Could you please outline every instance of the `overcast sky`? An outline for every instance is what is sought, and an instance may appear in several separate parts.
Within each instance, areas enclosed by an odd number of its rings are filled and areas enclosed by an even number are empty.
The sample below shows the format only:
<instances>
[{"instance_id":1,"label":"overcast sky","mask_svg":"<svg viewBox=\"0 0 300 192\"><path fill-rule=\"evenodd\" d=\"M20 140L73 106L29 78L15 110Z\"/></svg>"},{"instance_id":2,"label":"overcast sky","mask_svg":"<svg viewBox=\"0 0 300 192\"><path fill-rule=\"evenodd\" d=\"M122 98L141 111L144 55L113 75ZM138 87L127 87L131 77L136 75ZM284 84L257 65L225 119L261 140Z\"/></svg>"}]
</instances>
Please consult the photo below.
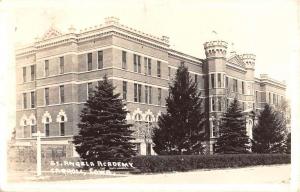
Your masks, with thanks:
<instances>
[{"instance_id":1,"label":"overcast sky","mask_svg":"<svg viewBox=\"0 0 300 192\"><path fill-rule=\"evenodd\" d=\"M256 76L264 72L277 79L289 81L290 74L295 67L298 53L296 49L299 43L297 36L297 5L296 0L267 0L263 1L221 0L211 0L207 1L193 0L106 0L88 1L72 0L46 1L4 0L0 5L0 33L2 50L0 54L1 60L0 70L1 90L5 90L10 93L15 91L14 72L14 59L13 48L11 41L15 44L31 43L35 37L41 37L49 28L51 23L64 33L71 24L79 30L104 23L104 17L115 16L120 19L120 23L157 36L169 35L171 47L177 50L204 59L203 43L214 38L212 31L217 31L219 39L227 41L231 46L234 42L234 49L238 54L247 53L256 53ZM8 109L9 120L3 116L9 127L15 120L15 98L14 94L10 95L2 92L0 106ZM4 65L5 61L9 65Z\"/></svg>"},{"instance_id":2,"label":"overcast sky","mask_svg":"<svg viewBox=\"0 0 300 192\"><path fill-rule=\"evenodd\" d=\"M115 16L119 18L121 23L140 30L159 36L165 35L169 36L171 45L176 49L200 58L204 58L203 43L212 39L212 30L216 31L219 38L226 41L231 45L234 43L234 49L239 53L253 53L257 55L256 70L257 77L260 73L268 73L273 77L280 80L287 80L288 70L287 66L290 62L290 55L293 50L293 43L295 43L297 15L296 14L296 1L289 0L249 1L233 0L229 1L171 0L115 0L109 1L105 0L89 1L59 0L61 1L31 1L35 3L28 3L28 1L17 1L11 6L14 13L14 23L16 27L15 38L16 42L22 43L31 42L35 36L42 36L52 23L63 32L66 32L68 27L72 25L79 29L104 23L104 18L110 16Z\"/></svg>"}]
</instances>

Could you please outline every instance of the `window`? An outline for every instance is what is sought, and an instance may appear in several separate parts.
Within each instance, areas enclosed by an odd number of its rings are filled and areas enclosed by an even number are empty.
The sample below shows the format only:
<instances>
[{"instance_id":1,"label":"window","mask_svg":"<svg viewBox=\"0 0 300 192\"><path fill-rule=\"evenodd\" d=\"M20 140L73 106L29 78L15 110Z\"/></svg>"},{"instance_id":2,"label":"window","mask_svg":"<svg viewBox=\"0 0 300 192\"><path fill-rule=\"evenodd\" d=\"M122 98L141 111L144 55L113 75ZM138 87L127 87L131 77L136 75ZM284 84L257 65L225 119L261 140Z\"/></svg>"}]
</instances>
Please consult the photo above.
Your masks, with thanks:
<instances>
[{"instance_id":1,"label":"window","mask_svg":"<svg viewBox=\"0 0 300 192\"><path fill-rule=\"evenodd\" d=\"M92 89L92 83L88 83L87 86L87 98L89 99L91 96L93 90Z\"/></svg>"},{"instance_id":2,"label":"window","mask_svg":"<svg viewBox=\"0 0 300 192\"><path fill-rule=\"evenodd\" d=\"M87 62L88 66L86 67L88 67L88 71L91 71L92 69L92 53L88 53L87 58Z\"/></svg>"},{"instance_id":3,"label":"window","mask_svg":"<svg viewBox=\"0 0 300 192\"><path fill-rule=\"evenodd\" d=\"M157 77L161 77L161 62L159 61L157 61Z\"/></svg>"},{"instance_id":4,"label":"window","mask_svg":"<svg viewBox=\"0 0 300 192\"><path fill-rule=\"evenodd\" d=\"M171 76L171 69L172 68L168 67L168 76L169 80Z\"/></svg>"},{"instance_id":5,"label":"window","mask_svg":"<svg viewBox=\"0 0 300 192\"><path fill-rule=\"evenodd\" d=\"M45 135L46 137L50 136L50 127L49 122L50 124L49 117L46 118L45 127Z\"/></svg>"},{"instance_id":6,"label":"window","mask_svg":"<svg viewBox=\"0 0 300 192\"><path fill-rule=\"evenodd\" d=\"M238 90L238 84L237 79L233 79L233 92L237 92Z\"/></svg>"},{"instance_id":7,"label":"window","mask_svg":"<svg viewBox=\"0 0 300 192\"><path fill-rule=\"evenodd\" d=\"M150 86L145 86L145 103L150 104L152 104L152 87Z\"/></svg>"},{"instance_id":8,"label":"window","mask_svg":"<svg viewBox=\"0 0 300 192\"><path fill-rule=\"evenodd\" d=\"M44 67L44 71L45 77L48 77L49 75L49 60L45 60Z\"/></svg>"},{"instance_id":9,"label":"window","mask_svg":"<svg viewBox=\"0 0 300 192\"><path fill-rule=\"evenodd\" d=\"M98 69L102 69L103 67L103 51L98 51Z\"/></svg>"},{"instance_id":10,"label":"window","mask_svg":"<svg viewBox=\"0 0 300 192\"><path fill-rule=\"evenodd\" d=\"M151 75L151 60L152 59L148 58L148 75Z\"/></svg>"},{"instance_id":11,"label":"window","mask_svg":"<svg viewBox=\"0 0 300 192\"><path fill-rule=\"evenodd\" d=\"M37 132L36 127L35 120L33 119L31 119L31 134L33 134Z\"/></svg>"},{"instance_id":12,"label":"window","mask_svg":"<svg viewBox=\"0 0 300 192\"><path fill-rule=\"evenodd\" d=\"M98 80L100 81L97 81L97 86L100 87L102 80Z\"/></svg>"},{"instance_id":13,"label":"window","mask_svg":"<svg viewBox=\"0 0 300 192\"><path fill-rule=\"evenodd\" d=\"M218 111L222 111L222 97L218 97Z\"/></svg>"},{"instance_id":14,"label":"window","mask_svg":"<svg viewBox=\"0 0 300 192\"><path fill-rule=\"evenodd\" d=\"M23 67L23 81L25 84L26 80L26 67Z\"/></svg>"},{"instance_id":15,"label":"window","mask_svg":"<svg viewBox=\"0 0 300 192\"><path fill-rule=\"evenodd\" d=\"M141 154L141 144L140 143L136 143L136 148L138 156L139 155Z\"/></svg>"},{"instance_id":16,"label":"window","mask_svg":"<svg viewBox=\"0 0 300 192\"><path fill-rule=\"evenodd\" d=\"M64 136L65 134L65 117L63 116L61 116L60 123L60 136Z\"/></svg>"},{"instance_id":17,"label":"window","mask_svg":"<svg viewBox=\"0 0 300 192\"><path fill-rule=\"evenodd\" d=\"M145 56L144 61L144 74L147 75L147 58Z\"/></svg>"},{"instance_id":18,"label":"window","mask_svg":"<svg viewBox=\"0 0 300 192\"><path fill-rule=\"evenodd\" d=\"M159 88L158 88L158 105L161 105L161 97L162 95L161 96L162 92L161 90L163 89Z\"/></svg>"},{"instance_id":19,"label":"window","mask_svg":"<svg viewBox=\"0 0 300 192\"><path fill-rule=\"evenodd\" d=\"M61 85L59 88L60 99L60 103L64 103L65 101L64 87L64 85Z\"/></svg>"},{"instance_id":20,"label":"window","mask_svg":"<svg viewBox=\"0 0 300 192\"><path fill-rule=\"evenodd\" d=\"M31 94L30 98L31 96L31 108L35 108L35 96L34 92L31 92L30 96Z\"/></svg>"},{"instance_id":21,"label":"window","mask_svg":"<svg viewBox=\"0 0 300 192\"><path fill-rule=\"evenodd\" d=\"M269 91L269 104L271 104L271 93Z\"/></svg>"},{"instance_id":22,"label":"window","mask_svg":"<svg viewBox=\"0 0 300 192\"><path fill-rule=\"evenodd\" d=\"M146 155L151 155L151 143L146 143Z\"/></svg>"},{"instance_id":23,"label":"window","mask_svg":"<svg viewBox=\"0 0 300 192\"><path fill-rule=\"evenodd\" d=\"M228 86L229 84L229 80L227 76L226 79L226 85L225 83L226 88L230 87Z\"/></svg>"},{"instance_id":24,"label":"window","mask_svg":"<svg viewBox=\"0 0 300 192\"><path fill-rule=\"evenodd\" d=\"M137 55L134 54L134 72L137 72Z\"/></svg>"},{"instance_id":25,"label":"window","mask_svg":"<svg viewBox=\"0 0 300 192\"><path fill-rule=\"evenodd\" d=\"M195 74L195 78L193 79L195 79L195 83L199 82L198 81L198 77L197 74Z\"/></svg>"},{"instance_id":26,"label":"window","mask_svg":"<svg viewBox=\"0 0 300 192\"><path fill-rule=\"evenodd\" d=\"M244 112L245 108L245 102L242 102L242 109Z\"/></svg>"},{"instance_id":27,"label":"window","mask_svg":"<svg viewBox=\"0 0 300 192\"><path fill-rule=\"evenodd\" d=\"M45 88L45 105L49 105L49 88Z\"/></svg>"},{"instance_id":28,"label":"window","mask_svg":"<svg viewBox=\"0 0 300 192\"><path fill-rule=\"evenodd\" d=\"M229 102L230 102L228 98L226 100L226 108L227 110L229 106Z\"/></svg>"},{"instance_id":29,"label":"window","mask_svg":"<svg viewBox=\"0 0 300 192\"><path fill-rule=\"evenodd\" d=\"M257 103L258 101L258 91L256 91L255 94L255 99Z\"/></svg>"},{"instance_id":30,"label":"window","mask_svg":"<svg viewBox=\"0 0 300 192\"><path fill-rule=\"evenodd\" d=\"M245 94L244 82L242 80L242 94Z\"/></svg>"},{"instance_id":31,"label":"window","mask_svg":"<svg viewBox=\"0 0 300 192\"><path fill-rule=\"evenodd\" d=\"M127 55L126 51L122 51L122 69L127 69Z\"/></svg>"},{"instance_id":32,"label":"window","mask_svg":"<svg viewBox=\"0 0 300 192\"><path fill-rule=\"evenodd\" d=\"M137 90L137 85L138 84L134 83L134 102L138 102L138 97L137 99L138 92L137 94L138 88Z\"/></svg>"},{"instance_id":33,"label":"window","mask_svg":"<svg viewBox=\"0 0 300 192\"><path fill-rule=\"evenodd\" d=\"M219 73L217 74L218 86L219 88L222 87L221 84L221 74Z\"/></svg>"},{"instance_id":34,"label":"window","mask_svg":"<svg viewBox=\"0 0 300 192\"><path fill-rule=\"evenodd\" d=\"M273 104L276 104L276 96L273 92Z\"/></svg>"},{"instance_id":35,"label":"window","mask_svg":"<svg viewBox=\"0 0 300 192\"><path fill-rule=\"evenodd\" d=\"M35 79L35 65L31 65L31 81L34 81Z\"/></svg>"},{"instance_id":36,"label":"window","mask_svg":"<svg viewBox=\"0 0 300 192\"><path fill-rule=\"evenodd\" d=\"M24 119L23 124L22 137L25 137L25 132L27 124L27 121L25 120Z\"/></svg>"},{"instance_id":37,"label":"window","mask_svg":"<svg viewBox=\"0 0 300 192\"><path fill-rule=\"evenodd\" d=\"M144 61L144 74L147 75L151 75L151 59L150 58L146 58L145 56Z\"/></svg>"},{"instance_id":38,"label":"window","mask_svg":"<svg viewBox=\"0 0 300 192\"><path fill-rule=\"evenodd\" d=\"M134 55L134 72L142 73L141 72L141 57L135 54Z\"/></svg>"},{"instance_id":39,"label":"window","mask_svg":"<svg viewBox=\"0 0 300 192\"><path fill-rule=\"evenodd\" d=\"M139 84L134 83L134 102L141 102L141 85Z\"/></svg>"},{"instance_id":40,"label":"window","mask_svg":"<svg viewBox=\"0 0 300 192\"><path fill-rule=\"evenodd\" d=\"M145 103L149 104L148 103L148 86L145 86Z\"/></svg>"},{"instance_id":41,"label":"window","mask_svg":"<svg viewBox=\"0 0 300 192\"><path fill-rule=\"evenodd\" d=\"M212 111L216 111L216 105L215 98L213 97L211 98L212 102Z\"/></svg>"},{"instance_id":42,"label":"window","mask_svg":"<svg viewBox=\"0 0 300 192\"><path fill-rule=\"evenodd\" d=\"M64 73L64 57L61 57L59 58L60 62L59 73L62 74Z\"/></svg>"},{"instance_id":43,"label":"window","mask_svg":"<svg viewBox=\"0 0 300 192\"><path fill-rule=\"evenodd\" d=\"M139 83L138 86L138 102L141 102L141 95L142 91L141 93L141 87L142 87Z\"/></svg>"},{"instance_id":44,"label":"window","mask_svg":"<svg viewBox=\"0 0 300 192\"><path fill-rule=\"evenodd\" d=\"M218 126L219 122L217 120L213 120L212 125L212 136L214 137L218 137L219 135L219 124Z\"/></svg>"},{"instance_id":45,"label":"window","mask_svg":"<svg viewBox=\"0 0 300 192\"><path fill-rule=\"evenodd\" d=\"M137 123L142 123L142 118L141 114L137 113L134 117L134 121Z\"/></svg>"},{"instance_id":46,"label":"window","mask_svg":"<svg viewBox=\"0 0 300 192\"><path fill-rule=\"evenodd\" d=\"M152 104L152 88L153 87L149 86L149 104Z\"/></svg>"},{"instance_id":47,"label":"window","mask_svg":"<svg viewBox=\"0 0 300 192\"><path fill-rule=\"evenodd\" d=\"M212 75L211 73L211 88L215 88L215 83L214 78L215 78L213 73Z\"/></svg>"},{"instance_id":48,"label":"window","mask_svg":"<svg viewBox=\"0 0 300 192\"><path fill-rule=\"evenodd\" d=\"M123 81L123 100L127 100L127 82L125 81Z\"/></svg>"},{"instance_id":49,"label":"window","mask_svg":"<svg viewBox=\"0 0 300 192\"><path fill-rule=\"evenodd\" d=\"M23 93L23 109L27 109L27 94L25 93Z\"/></svg>"}]
</instances>

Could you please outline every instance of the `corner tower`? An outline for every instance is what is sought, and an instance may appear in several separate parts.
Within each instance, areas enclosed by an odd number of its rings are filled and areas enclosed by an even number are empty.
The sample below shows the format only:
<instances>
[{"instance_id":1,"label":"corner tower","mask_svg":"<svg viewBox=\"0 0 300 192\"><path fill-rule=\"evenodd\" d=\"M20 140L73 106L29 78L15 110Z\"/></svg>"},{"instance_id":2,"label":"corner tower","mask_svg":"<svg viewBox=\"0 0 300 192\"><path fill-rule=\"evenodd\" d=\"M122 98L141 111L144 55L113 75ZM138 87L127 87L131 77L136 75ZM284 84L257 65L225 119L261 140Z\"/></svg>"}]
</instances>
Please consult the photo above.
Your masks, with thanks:
<instances>
[{"instance_id":1,"label":"corner tower","mask_svg":"<svg viewBox=\"0 0 300 192\"><path fill-rule=\"evenodd\" d=\"M240 56L240 57L243 61L245 64L245 68L248 69L253 70L253 72L255 68L255 64L256 56L253 54L243 54L241 55Z\"/></svg>"},{"instance_id":2,"label":"corner tower","mask_svg":"<svg viewBox=\"0 0 300 192\"><path fill-rule=\"evenodd\" d=\"M208 98L206 101L206 111L208 111L207 115L209 120L206 131L208 133L209 141L208 145L210 154L213 154L214 150L214 144L216 141L216 139L219 135L219 125L220 119L222 115L225 110L226 94L226 86L225 82L226 76L226 56L228 44L227 42L219 40L215 40L204 43L204 47L206 56L206 61L204 67L204 71L206 74L206 97Z\"/></svg>"},{"instance_id":3,"label":"corner tower","mask_svg":"<svg viewBox=\"0 0 300 192\"><path fill-rule=\"evenodd\" d=\"M254 104L252 103L255 103L254 92L254 82L255 64L256 56L253 54L241 54L243 55L239 55L239 56L245 64L246 74L245 73L246 85L246 94L250 96L247 108L249 108L248 109L253 107L254 109ZM250 106L251 105L253 106Z\"/></svg>"}]
</instances>

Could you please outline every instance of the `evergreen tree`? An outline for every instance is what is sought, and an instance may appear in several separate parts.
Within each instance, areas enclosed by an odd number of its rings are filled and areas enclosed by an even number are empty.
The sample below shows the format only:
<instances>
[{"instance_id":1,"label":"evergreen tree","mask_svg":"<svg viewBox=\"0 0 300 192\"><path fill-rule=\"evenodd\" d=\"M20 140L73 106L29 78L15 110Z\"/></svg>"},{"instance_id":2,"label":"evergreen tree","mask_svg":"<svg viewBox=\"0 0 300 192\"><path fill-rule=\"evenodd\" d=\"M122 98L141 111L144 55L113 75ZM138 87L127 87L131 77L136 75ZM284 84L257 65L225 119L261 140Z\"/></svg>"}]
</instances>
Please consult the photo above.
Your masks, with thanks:
<instances>
[{"instance_id":1,"label":"evergreen tree","mask_svg":"<svg viewBox=\"0 0 300 192\"><path fill-rule=\"evenodd\" d=\"M197 83L191 79L187 68L182 64L177 70L174 82L169 87L169 95L166 101L167 111L158 118L158 127L154 128L153 133L153 141L155 145L153 149L159 154L197 154L201 153L202 149L201 141L203 141L204 133L204 115L202 107L202 98L200 98L200 92L197 91Z\"/></svg>"},{"instance_id":2,"label":"evergreen tree","mask_svg":"<svg viewBox=\"0 0 300 192\"><path fill-rule=\"evenodd\" d=\"M258 118L258 123L255 127L253 131L253 152L262 153L277 153L284 152L284 148L285 148L284 144L285 138L286 125L284 117L281 113L276 111L271 107L267 104L266 104L264 108L260 113L259 117Z\"/></svg>"},{"instance_id":3,"label":"evergreen tree","mask_svg":"<svg viewBox=\"0 0 300 192\"><path fill-rule=\"evenodd\" d=\"M223 153L227 154L232 153L248 153L250 148L250 141L248 135L247 137L246 128L246 121L239 104L238 100L235 98L233 102L231 103L223 117L221 119L221 123L219 129L219 135L220 135L217 139L216 145L215 148L216 153Z\"/></svg>"},{"instance_id":4,"label":"evergreen tree","mask_svg":"<svg viewBox=\"0 0 300 192\"><path fill-rule=\"evenodd\" d=\"M79 130L79 134L74 137L74 143L77 151L82 159L87 161L110 160L119 160L128 158L135 155L134 145L130 141L132 139L132 132L129 128L132 126L126 122L126 117L127 111L124 109L125 105L119 97L121 94L114 94L113 92L115 88L108 80L105 74L103 82L101 80L95 90L89 97L80 115L80 123L78 124Z\"/></svg>"},{"instance_id":5,"label":"evergreen tree","mask_svg":"<svg viewBox=\"0 0 300 192\"><path fill-rule=\"evenodd\" d=\"M286 149L286 153L289 154L291 154L291 132L289 132L286 139L285 145Z\"/></svg>"}]
</instances>

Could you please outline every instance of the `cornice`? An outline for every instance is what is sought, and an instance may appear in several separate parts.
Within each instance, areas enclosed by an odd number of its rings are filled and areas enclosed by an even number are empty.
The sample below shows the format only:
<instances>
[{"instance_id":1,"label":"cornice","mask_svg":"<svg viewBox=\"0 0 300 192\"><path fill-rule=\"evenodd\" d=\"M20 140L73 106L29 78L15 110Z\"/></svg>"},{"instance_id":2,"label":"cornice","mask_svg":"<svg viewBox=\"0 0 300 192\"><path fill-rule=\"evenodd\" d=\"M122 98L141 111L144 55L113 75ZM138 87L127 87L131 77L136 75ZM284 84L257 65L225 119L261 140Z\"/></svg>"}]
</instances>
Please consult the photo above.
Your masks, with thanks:
<instances>
[{"instance_id":1,"label":"cornice","mask_svg":"<svg viewBox=\"0 0 300 192\"><path fill-rule=\"evenodd\" d=\"M264 83L267 84L279 87L285 89L286 89L286 84L282 82L269 78L257 78L256 76L255 81L256 82L260 84Z\"/></svg>"},{"instance_id":2,"label":"cornice","mask_svg":"<svg viewBox=\"0 0 300 192\"><path fill-rule=\"evenodd\" d=\"M108 25L102 26L95 28L90 28L84 31L81 31L77 34L73 33L69 33L58 36L40 40L40 39L28 46L20 49L16 48L16 56L19 57L21 56L35 53L39 49L46 48L59 45L66 43L78 43L101 37L112 35L116 35L124 37L128 39L137 41L143 44L152 46L153 47L165 50L168 50L169 46L168 42L162 38L159 38L125 26L125 25L114 24L112 25Z\"/></svg>"},{"instance_id":3,"label":"cornice","mask_svg":"<svg viewBox=\"0 0 300 192\"><path fill-rule=\"evenodd\" d=\"M190 55L184 53L171 49L169 49L168 52L169 55L172 56L181 58L185 60L187 60L193 63L194 64L202 65L203 64L201 59L196 57L194 57Z\"/></svg>"}]
</instances>

